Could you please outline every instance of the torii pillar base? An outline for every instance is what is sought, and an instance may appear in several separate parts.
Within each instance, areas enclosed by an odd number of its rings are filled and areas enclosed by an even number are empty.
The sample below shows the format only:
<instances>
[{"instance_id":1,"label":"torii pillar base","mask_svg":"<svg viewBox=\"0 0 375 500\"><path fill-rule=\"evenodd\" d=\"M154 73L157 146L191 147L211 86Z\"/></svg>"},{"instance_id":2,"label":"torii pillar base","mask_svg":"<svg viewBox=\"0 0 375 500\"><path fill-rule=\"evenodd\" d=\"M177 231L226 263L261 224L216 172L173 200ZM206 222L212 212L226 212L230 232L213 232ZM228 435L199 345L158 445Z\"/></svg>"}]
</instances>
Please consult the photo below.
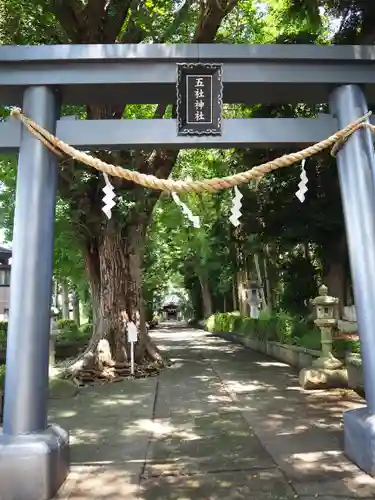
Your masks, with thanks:
<instances>
[{"instance_id":1,"label":"torii pillar base","mask_svg":"<svg viewBox=\"0 0 375 500\"><path fill-rule=\"evenodd\" d=\"M36 433L12 436L4 434L0 429L0 470L1 500L47 500L54 497L64 482L69 472L69 437L67 432L58 426L51 426L41 433Z\"/></svg>"},{"instance_id":2,"label":"torii pillar base","mask_svg":"<svg viewBox=\"0 0 375 500\"><path fill-rule=\"evenodd\" d=\"M373 477L375 477L375 415L366 407L355 409L344 412L344 431L345 453L349 459L355 463L362 470Z\"/></svg>"}]
</instances>

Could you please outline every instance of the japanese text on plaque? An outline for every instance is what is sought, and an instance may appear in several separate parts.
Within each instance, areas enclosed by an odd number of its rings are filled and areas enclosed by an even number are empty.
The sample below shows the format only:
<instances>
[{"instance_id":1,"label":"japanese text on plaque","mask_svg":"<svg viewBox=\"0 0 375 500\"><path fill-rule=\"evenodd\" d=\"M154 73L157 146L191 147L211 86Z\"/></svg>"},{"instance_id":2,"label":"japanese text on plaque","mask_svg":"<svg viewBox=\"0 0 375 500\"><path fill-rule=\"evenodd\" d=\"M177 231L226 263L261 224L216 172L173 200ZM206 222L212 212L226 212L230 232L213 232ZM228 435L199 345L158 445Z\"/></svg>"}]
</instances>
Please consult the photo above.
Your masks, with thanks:
<instances>
[{"instance_id":1,"label":"japanese text on plaque","mask_svg":"<svg viewBox=\"0 0 375 500\"><path fill-rule=\"evenodd\" d=\"M212 75L187 75L187 90L186 97L187 101L186 105L187 111L187 124L196 124L200 123L204 124L208 124L212 123Z\"/></svg>"}]
</instances>

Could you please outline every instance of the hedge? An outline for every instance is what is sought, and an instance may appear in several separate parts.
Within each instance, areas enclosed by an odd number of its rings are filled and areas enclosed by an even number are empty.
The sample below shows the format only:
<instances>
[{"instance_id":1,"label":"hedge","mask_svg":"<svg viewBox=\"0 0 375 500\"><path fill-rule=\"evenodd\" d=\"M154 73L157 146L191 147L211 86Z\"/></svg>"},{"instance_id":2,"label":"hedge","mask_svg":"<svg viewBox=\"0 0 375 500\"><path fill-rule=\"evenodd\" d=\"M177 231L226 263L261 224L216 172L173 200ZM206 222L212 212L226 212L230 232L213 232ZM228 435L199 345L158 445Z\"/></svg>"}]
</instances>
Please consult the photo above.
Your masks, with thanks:
<instances>
[{"instance_id":1,"label":"hedge","mask_svg":"<svg viewBox=\"0 0 375 500\"><path fill-rule=\"evenodd\" d=\"M0 365L0 392L4 392L5 384L5 365Z\"/></svg>"},{"instance_id":2,"label":"hedge","mask_svg":"<svg viewBox=\"0 0 375 500\"><path fill-rule=\"evenodd\" d=\"M294 317L286 313L269 314L262 312L258 319L243 316L238 312L233 312L229 313L220 313L213 315L206 320L206 327L209 332L221 332L234 333L271 341L275 341L289 345L296 345L315 350L320 350L320 331L312 321L307 321L298 317ZM347 351L356 352L360 352L359 340L339 339L333 341L333 348L336 353L342 355Z\"/></svg>"},{"instance_id":3,"label":"hedge","mask_svg":"<svg viewBox=\"0 0 375 500\"><path fill-rule=\"evenodd\" d=\"M78 327L74 320L66 319L62 319L55 322L57 323L58 333L56 337L56 345L63 345L75 343L81 343L88 342L91 336L92 330L92 324L88 323ZM6 348L6 342L7 334L8 322L0 321L0 349L3 350Z\"/></svg>"}]
</instances>

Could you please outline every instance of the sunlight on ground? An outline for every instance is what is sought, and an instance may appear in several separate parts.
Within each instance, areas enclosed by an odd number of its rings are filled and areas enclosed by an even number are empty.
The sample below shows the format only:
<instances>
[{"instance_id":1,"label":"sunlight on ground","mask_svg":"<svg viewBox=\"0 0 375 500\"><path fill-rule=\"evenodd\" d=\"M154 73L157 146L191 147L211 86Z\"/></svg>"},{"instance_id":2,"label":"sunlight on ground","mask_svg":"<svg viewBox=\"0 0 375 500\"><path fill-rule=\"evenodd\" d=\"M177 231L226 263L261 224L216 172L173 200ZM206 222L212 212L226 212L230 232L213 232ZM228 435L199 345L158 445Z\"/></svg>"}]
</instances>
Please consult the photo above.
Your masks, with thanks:
<instances>
[{"instance_id":1,"label":"sunlight on ground","mask_svg":"<svg viewBox=\"0 0 375 500\"><path fill-rule=\"evenodd\" d=\"M227 381L226 384L227 387L230 392L234 392L237 394L242 393L262 390L267 389L274 389L274 387L270 385L268 385L257 383L250 383L246 384L239 381Z\"/></svg>"},{"instance_id":2,"label":"sunlight on ground","mask_svg":"<svg viewBox=\"0 0 375 500\"><path fill-rule=\"evenodd\" d=\"M72 401L72 408L55 412L65 429L70 426L72 437L72 457L76 464L84 464L69 500L109 499L165 500L282 499L328 497L346 498L360 496L374 497L374 481L359 470L344 457L341 444L343 411L360 404L361 400L341 394L322 391L307 392L299 388L297 375L285 365L208 335L188 329L177 333L166 329L151 334L175 362L172 368L163 370L155 382L130 381L88 391ZM88 416L86 421L78 417L84 413Z\"/></svg>"},{"instance_id":3,"label":"sunlight on ground","mask_svg":"<svg viewBox=\"0 0 375 500\"><path fill-rule=\"evenodd\" d=\"M274 361L256 361L255 364L262 367L278 367L285 368L286 366L285 364L280 362Z\"/></svg>"}]
</instances>

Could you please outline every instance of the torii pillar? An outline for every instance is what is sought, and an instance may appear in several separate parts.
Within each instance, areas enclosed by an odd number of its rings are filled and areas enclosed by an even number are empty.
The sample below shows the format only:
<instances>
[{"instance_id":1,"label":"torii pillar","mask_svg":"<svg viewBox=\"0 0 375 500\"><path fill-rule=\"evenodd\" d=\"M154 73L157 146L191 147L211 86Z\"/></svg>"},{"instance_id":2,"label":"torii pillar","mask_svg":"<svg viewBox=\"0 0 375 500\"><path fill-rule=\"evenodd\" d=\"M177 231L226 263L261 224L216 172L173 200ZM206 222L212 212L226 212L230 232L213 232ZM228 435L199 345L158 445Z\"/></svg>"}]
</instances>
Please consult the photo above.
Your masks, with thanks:
<instances>
[{"instance_id":1,"label":"torii pillar","mask_svg":"<svg viewBox=\"0 0 375 500\"><path fill-rule=\"evenodd\" d=\"M10 312L7 342L4 423L0 433L0 500L45 500L53 498L67 476L69 469L69 440L67 432L55 425L48 425L47 417L50 325L50 305L52 292L53 255L57 176L57 159L44 145L23 128L18 164L10 297ZM25 113L54 134L58 115L58 97L55 90L44 86L36 86L25 89L23 106Z\"/></svg>"},{"instance_id":2,"label":"torii pillar","mask_svg":"<svg viewBox=\"0 0 375 500\"><path fill-rule=\"evenodd\" d=\"M340 149L337 155L337 159L351 270L363 362L364 382L367 403L367 407L346 411L344 417L345 454L368 474L375 475L375 181L375 162L374 149L370 130L362 129L355 132ZM330 102L331 112L338 120L338 128L342 128L369 112L363 90L358 85L345 85L337 88L332 92Z\"/></svg>"}]
</instances>

